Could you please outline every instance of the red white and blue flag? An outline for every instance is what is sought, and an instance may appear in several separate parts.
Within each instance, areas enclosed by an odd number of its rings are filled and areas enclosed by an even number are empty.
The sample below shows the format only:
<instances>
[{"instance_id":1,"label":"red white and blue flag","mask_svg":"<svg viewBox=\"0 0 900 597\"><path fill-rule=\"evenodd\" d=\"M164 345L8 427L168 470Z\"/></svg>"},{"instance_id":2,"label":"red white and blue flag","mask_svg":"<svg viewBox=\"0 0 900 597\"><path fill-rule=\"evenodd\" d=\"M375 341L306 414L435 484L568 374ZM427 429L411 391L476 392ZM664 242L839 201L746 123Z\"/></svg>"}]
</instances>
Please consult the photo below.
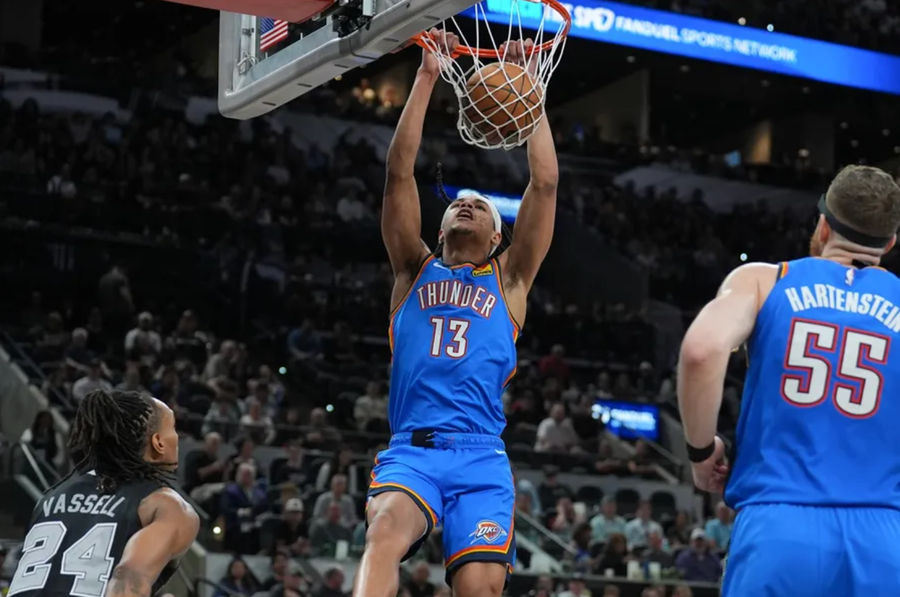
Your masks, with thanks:
<instances>
[{"instance_id":1,"label":"red white and blue flag","mask_svg":"<svg viewBox=\"0 0 900 597\"><path fill-rule=\"evenodd\" d=\"M287 38L288 34L288 22L281 19L275 19L267 17L261 17L259 20L259 51L264 52L273 46Z\"/></svg>"}]
</instances>

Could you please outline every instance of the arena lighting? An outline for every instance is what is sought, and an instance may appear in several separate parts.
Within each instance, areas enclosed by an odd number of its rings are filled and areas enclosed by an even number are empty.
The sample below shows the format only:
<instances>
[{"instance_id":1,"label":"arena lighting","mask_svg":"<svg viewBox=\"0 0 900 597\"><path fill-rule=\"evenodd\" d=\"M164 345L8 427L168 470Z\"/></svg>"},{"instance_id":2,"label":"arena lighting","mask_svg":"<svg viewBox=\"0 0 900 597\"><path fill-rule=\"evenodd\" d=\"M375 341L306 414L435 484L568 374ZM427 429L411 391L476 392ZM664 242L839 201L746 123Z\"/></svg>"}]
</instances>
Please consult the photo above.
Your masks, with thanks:
<instances>
[{"instance_id":1,"label":"arena lighting","mask_svg":"<svg viewBox=\"0 0 900 597\"><path fill-rule=\"evenodd\" d=\"M747 21L746 20L744 17L739 17L737 21L739 25L744 26L745 26Z\"/></svg>"},{"instance_id":2,"label":"arena lighting","mask_svg":"<svg viewBox=\"0 0 900 597\"><path fill-rule=\"evenodd\" d=\"M334 412L335 408L333 404L327 404L325 407L326 412L330 413Z\"/></svg>"},{"instance_id":3,"label":"arena lighting","mask_svg":"<svg viewBox=\"0 0 900 597\"><path fill-rule=\"evenodd\" d=\"M741 253L739 256L740 261L745 262L746 262L748 258L748 254L746 253Z\"/></svg>"},{"instance_id":4,"label":"arena lighting","mask_svg":"<svg viewBox=\"0 0 900 597\"><path fill-rule=\"evenodd\" d=\"M768 24L766 27L767 31L772 32L774 31L774 27L772 24Z\"/></svg>"},{"instance_id":5,"label":"arena lighting","mask_svg":"<svg viewBox=\"0 0 900 597\"><path fill-rule=\"evenodd\" d=\"M798 156L802 158L805 158L809 156L809 150L805 148L802 148L798 150Z\"/></svg>"},{"instance_id":6,"label":"arena lighting","mask_svg":"<svg viewBox=\"0 0 900 597\"><path fill-rule=\"evenodd\" d=\"M221 535L222 531L221 527L217 525L213 527L212 531L214 535Z\"/></svg>"},{"instance_id":7,"label":"arena lighting","mask_svg":"<svg viewBox=\"0 0 900 597\"><path fill-rule=\"evenodd\" d=\"M279 366L278 372L280 375L284 375L288 372L287 371L286 367L282 366L280 368Z\"/></svg>"},{"instance_id":8,"label":"arena lighting","mask_svg":"<svg viewBox=\"0 0 900 597\"><path fill-rule=\"evenodd\" d=\"M847 122L846 121L842 121L839 126L841 127L839 128L846 130L848 127L849 126Z\"/></svg>"}]
</instances>

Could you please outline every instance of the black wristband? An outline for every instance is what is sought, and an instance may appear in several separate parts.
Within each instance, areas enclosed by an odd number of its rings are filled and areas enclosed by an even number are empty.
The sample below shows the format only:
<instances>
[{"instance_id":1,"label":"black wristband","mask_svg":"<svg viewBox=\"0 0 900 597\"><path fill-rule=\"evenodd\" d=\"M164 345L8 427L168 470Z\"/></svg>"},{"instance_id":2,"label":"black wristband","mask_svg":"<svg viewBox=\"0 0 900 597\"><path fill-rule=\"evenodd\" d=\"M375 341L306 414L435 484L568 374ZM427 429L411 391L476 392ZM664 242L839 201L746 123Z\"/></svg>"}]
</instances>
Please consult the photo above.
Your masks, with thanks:
<instances>
[{"instance_id":1,"label":"black wristband","mask_svg":"<svg viewBox=\"0 0 900 597\"><path fill-rule=\"evenodd\" d=\"M715 447L715 438L708 446L701 448L696 448L687 442L685 443L689 460L695 463L702 462L709 458L713 454Z\"/></svg>"}]
</instances>

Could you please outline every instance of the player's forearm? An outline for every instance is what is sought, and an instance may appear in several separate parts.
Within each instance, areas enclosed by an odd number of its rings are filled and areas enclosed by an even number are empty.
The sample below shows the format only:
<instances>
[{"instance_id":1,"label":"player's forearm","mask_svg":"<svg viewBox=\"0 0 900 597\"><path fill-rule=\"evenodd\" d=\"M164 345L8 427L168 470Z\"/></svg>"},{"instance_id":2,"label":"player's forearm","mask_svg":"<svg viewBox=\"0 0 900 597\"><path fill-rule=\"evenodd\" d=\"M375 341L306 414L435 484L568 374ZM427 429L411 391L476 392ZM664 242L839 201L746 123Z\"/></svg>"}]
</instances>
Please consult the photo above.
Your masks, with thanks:
<instances>
[{"instance_id":1,"label":"player's forearm","mask_svg":"<svg viewBox=\"0 0 900 597\"><path fill-rule=\"evenodd\" d=\"M123 565L119 565L115 569L109 582L106 593L106 597L150 597L153 583L155 578Z\"/></svg>"},{"instance_id":2,"label":"player's forearm","mask_svg":"<svg viewBox=\"0 0 900 597\"><path fill-rule=\"evenodd\" d=\"M545 116L527 143L527 155L530 173L530 186L538 190L554 191L552 196L555 200L555 191L559 178L558 162L552 133L547 117Z\"/></svg>"},{"instance_id":3,"label":"player's forearm","mask_svg":"<svg viewBox=\"0 0 900 597\"><path fill-rule=\"evenodd\" d=\"M709 445L715 437L718 417L722 400L723 388L730 352L727 348L708 343L699 343L688 334L682 347L678 365L677 382L678 401L686 440L690 445L700 448Z\"/></svg>"},{"instance_id":4,"label":"player's forearm","mask_svg":"<svg viewBox=\"0 0 900 597\"><path fill-rule=\"evenodd\" d=\"M413 176L416 159L421 142L424 120L430 100L432 91L437 79L435 75L418 71L409 96L400 118L387 154L386 163L389 175L396 176Z\"/></svg>"}]
</instances>

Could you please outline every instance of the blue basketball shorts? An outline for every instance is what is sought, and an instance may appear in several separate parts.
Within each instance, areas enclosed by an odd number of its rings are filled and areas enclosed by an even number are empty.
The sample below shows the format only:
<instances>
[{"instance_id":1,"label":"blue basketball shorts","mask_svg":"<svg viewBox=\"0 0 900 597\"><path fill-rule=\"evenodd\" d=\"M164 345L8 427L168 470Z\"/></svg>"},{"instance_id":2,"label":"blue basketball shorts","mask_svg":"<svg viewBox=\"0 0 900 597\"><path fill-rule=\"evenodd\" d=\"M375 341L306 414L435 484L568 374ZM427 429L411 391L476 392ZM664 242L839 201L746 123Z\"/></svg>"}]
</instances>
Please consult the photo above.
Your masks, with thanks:
<instances>
[{"instance_id":1,"label":"blue basketball shorts","mask_svg":"<svg viewBox=\"0 0 900 597\"><path fill-rule=\"evenodd\" d=\"M825 507L779 504L745 506L738 513L732 533L723 581L722 597L820 597L824 595L855 597L897 597L900 593L900 511L889 508L847 507Z\"/></svg>"},{"instance_id":2,"label":"blue basketball shorts","mask_svg":"<svg viewBox=\"0 0 900 597\"><path fill-rule=\"evenodd\" d=\"M411 547L404 560L414 555L435 526L442 525L443 552L448 581L459 566L472 561L504 563L509 573L515 561L514 521L515 497L513 477L503 441L495 436L472 434L415 432L394 434L388 448L377 455L367 498L389 491L401 491L411 497L425 515L427 526L425 534Z\"/></svg>"}]
</instances>

